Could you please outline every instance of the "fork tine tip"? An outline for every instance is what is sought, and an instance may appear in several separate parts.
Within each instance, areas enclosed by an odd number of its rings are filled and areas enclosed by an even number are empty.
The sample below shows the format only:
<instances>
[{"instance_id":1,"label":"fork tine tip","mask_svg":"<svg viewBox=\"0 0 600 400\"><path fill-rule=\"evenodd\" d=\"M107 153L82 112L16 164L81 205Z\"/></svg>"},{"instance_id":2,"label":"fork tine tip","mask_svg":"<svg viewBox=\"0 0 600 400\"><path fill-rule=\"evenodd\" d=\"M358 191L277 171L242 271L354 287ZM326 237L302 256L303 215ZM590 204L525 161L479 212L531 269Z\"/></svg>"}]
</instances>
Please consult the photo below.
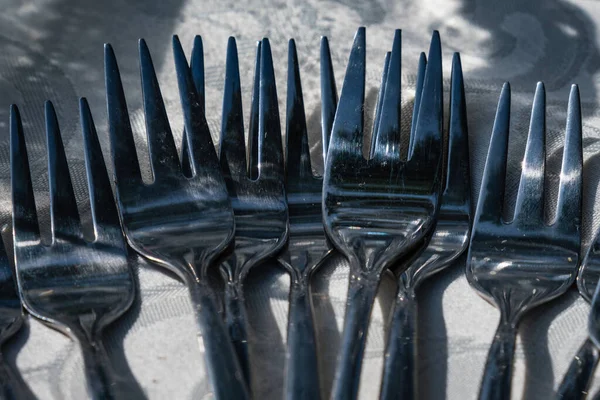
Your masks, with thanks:
<instances>
[{"instance_id":1,"label":"fork tine tip","mask_svg":"<svg viewBox=\"0 0 600 400\"><path fill-rule=\"evenodd\" d=\"M173 47L181 47L181 43L179 38L177 34L174 34L172 37L172 43Z\"/></svg>"},{"instance_id":2,"label":"fork tine tip","mask_svg":"<svg viewBox=\"0 0 600 400\"><path fill-rule=\"evenodd\" d=\"M570 90L570 96L574 96L575 95L579 96L579 86L576 84L572 84Z\"/></svg>"},{"instance_id":3,"label":"fork tine tip","mask_svg":"<svg viewBox=\"0 0 600 400\"><path fill-rule=\"evenodd\" d=\"M538 81L536 85L536 94L537 92L538 91L545 91L545 86L543 82L542 81Z\"/></svg>"}]
</instances>

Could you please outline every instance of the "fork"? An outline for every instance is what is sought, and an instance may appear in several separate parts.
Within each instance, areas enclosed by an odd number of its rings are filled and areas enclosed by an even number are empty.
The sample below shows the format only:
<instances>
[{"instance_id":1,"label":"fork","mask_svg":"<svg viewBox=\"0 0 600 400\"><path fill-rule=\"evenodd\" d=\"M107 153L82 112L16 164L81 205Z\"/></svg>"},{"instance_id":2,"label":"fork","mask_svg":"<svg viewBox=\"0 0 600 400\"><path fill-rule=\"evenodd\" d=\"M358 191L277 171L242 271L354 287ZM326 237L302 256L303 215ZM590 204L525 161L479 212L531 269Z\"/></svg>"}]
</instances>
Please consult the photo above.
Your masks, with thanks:
<instances>
[{"instance_id":1,"label":"fork","mask_svg":"<svg viewBox=\"0 0 600 400\"><path fill-rule=\"evenodd\" d=\"M43 243L40 236L23 128L19 112L16 106L11 107L10 143L13 214L13 233L15 266L19 291L24 305L30 314L53 327L66 333L79 343L82 350L89 394L94 399L128 398L129 394L120 389L120 378L113 370L102 341L103 329L121 316L131 305L134 298L134 279L127 260L127 250L91 114L86 99L81 99L80 108L94 239L90 242L84 238L55 111L50 101L45 104L50 199L51 234L51 244Z\"/></svg>"},{"instance_id":2,"label":"fork","mask_svg":"<svg viewBox=\"0 0 600 400\"><path fill-rule=\"evenodd\" d=\"M467 248L470 231L471 210L470 193L470 175L466 105L461 65L459 53L455 53L453 59L450 101L450 113L447 164L438 220L433 235L426 248L417 258L409 262L409 268L398 278L398 290L390 324L390 331L386 348L383 378L380 399L408 399L419 398L416 371L417 300L416 291L424 280L452 264ZM426 57L422 52L418 70L415 104L419 104L426 64ZM416 128L415 123L418 118L418 107L415 107L412 129Z\"/></svg>"},{"instance_id":3,"label":"fork","mask_svg":"<svg viewBox=\"0 0 600 400\"><path fill-rule=\"evenodd\" d=\"M323 228L321 204L323 182L322 177L314 175L312 169L307 125L301 83L298 58L294 39L290 39L288 47L287 114L286 119L286 190L290 219L290 236L287 244L279 255L278 260L290 274L291 278L287 339L285 393L287 399L320 399L320 392L316 340L311 306L310 287L311 276L318 267L323 264L332 252ZM322 129L323 157L325 157L337 102L337 94L327 38L323 37L321 41L321 67Z\"/></svg>"},{"instance_id":4,"label":"fork","mask_svg":"<svg viewBox=\"0 0 600 400\"><path fill-rule=\"evenodd\" d=\"M500 321L489 352L479 393L479 399L510 399L512 366L518 323L526 312L563 294L574 281L579 261L582 190L582 156L580 100L577 86L572 86L569 100L567 124L556 215L550 225L544 222L545 117L545 86L540 82L537 86L532 109L530 126L513 220L508 222L502 218L510 112L510 87L507 82L502 89L491 138L472 230L466 273L469 282L486 300L500 309Z\"/></svg>"},{"instance_id":5,"label":"fork","mask_svg":"<svg viewBox=\"0 0 600 400\"><path fill-rule=\"evenodd\" d=\"M251 384L247 340L247 320L243 287L243 283L251 269L279 251L286 242L288 234L288 211L284 187L283 156L275 81L269 41L265 38L257 44L254 88L251 109L248 144L250 161L246 162L246 147L244 143L244 129L238 56L235 37L230 37L228 42L221 132L219 150L220 165L232 205L236 226L233 251L219 268L225 284L225 321L248 385ZM196 36L191 58L191 70L197 92L204 98L204 70L202 37ZM270 173L258 174L259 150L273 169ZM189 167L189 155L184 130L182 150L182 167L185 171ZM259 146L259 126L262 117L266 131L275 133L267 136ZM269 86L261 96L260 84Z\"/></svg>"},{"instance_id":6,"label":"fork","mask_svg":"<svg viewBox=\"0 0 600 400\"><path fill-rule=\"evenodd\" d=\"M407 162L401 161L399 149L400 129L400 67L400 31L396 31L389 63L378 129L374 132L375 148L373 157L367 160L362 156L364 95L365 89L365 28L359 28L354 41L332 130L325 167L323 194L323 216L326 233L333 244L348 260L350 265L349 287L343 333L332 395L333 399L353 399L357 397L361 367L370 315L382 273L416 248L432 231L437 217L442 176L442 114L443 98L440 39L438 33L434 31L419 112L417 126L410 140Z\"/></svg>"},{"instance_id":7,"label":"fork","mask_svg":"<svg viewBox=\"0 0 600 400\"><path fill-rule=\"evenodd\" d=\"M21 301L17 289L14 274L2 239L0 236L0 347L13 337L20 330L23 325L24 318ZM34 398L29 389L18 374L4 359L3 353L0 348L0 399L27 399Z\"/></svg>"},{"instance_id":8,"label":"fork","mask_svg":"<svg viewBox=\"0 0 600 400\"><path fill-rule=\"evenodd\" d=\"M279 251L286 242L288 234L288 211L284 183L283 155L277 97L269 40L264 38L257 48L257 58L260 64L255 85L260 87L258 98L253 97L252 118L254 123L250 125L249 142L259 151L250 151L248 167L246 160L240 78L237 51L235 39L231 36L228 45L224 95L222 128L219 147L221 169L227 186L234 213L236 227L233 253L221 265L220 270L226 285L225 293L226 319L230 334L249 382L249 372L246 329L247 321L244 302L243 282L251 269ZM259 140L259 132L265 132L264 137ZM257 176L250 176L250 171L258 172Z\"/></svg>"},{"instance_id":9,"label":"fork","mask_svg":"<svg viewBox=\"0 0 600 400\"><path fill-rule=\"evenodd\" d=\"M557 399L585 399L597 365L600 358L600 328L597 324L597 314L600 307L600 295L597 288L600 275L600 230L599 230L581 265L577 278L577 285L581 296L592 305L590 315L588 338L582 344L567 371L557 391Z\"/></svg>"},{"instance_id":10,"label":"fork","mask_svg":"<svg viewBox=\"0 0 600 400\"><path fill-rule=\"evenodd\" d=\"M191 72L178 37L173 36L173 49L188 145L191 177L185 176L181 168L160 90L148 48L142 39L139 44L143 99L150 158L154 181L150 184L143 183L116 58L110 45L105 45L105 65L109 127L118 208L127 240L137 252L151 261L174 272L187 284L201 336L200 349L205 358L209 378L215 397L219 399L244 399L249 397L243 373L221 317L214 293L207 280L208 269L217 267L219 259L233 240L235 225L232 209L198 93L195 89Z\"/></svg>"}]
</instances>

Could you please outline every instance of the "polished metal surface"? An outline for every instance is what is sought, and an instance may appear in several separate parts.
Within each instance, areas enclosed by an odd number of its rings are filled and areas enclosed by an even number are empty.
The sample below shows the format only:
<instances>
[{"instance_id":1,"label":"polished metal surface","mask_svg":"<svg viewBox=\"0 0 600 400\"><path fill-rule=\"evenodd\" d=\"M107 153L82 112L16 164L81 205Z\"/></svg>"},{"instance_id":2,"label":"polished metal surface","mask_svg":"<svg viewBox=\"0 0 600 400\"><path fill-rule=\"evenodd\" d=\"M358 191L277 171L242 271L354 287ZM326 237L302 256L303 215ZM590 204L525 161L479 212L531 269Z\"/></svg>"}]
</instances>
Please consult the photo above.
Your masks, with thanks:
<instances>
[{"instance_id":1,"label":"polished metal surface","mask_svg":"<svg viewBox=\"0 0 600 400\"><path fill-rule=\"evenodd\" d=\"M225 318L228 329L249 385L250 377L247 342L247 320L243 288L243 283L251 268L259 264L282 248L288 236L288 210L284 185L284 174L283 155L278 104L270 45L268 39L263 39L257 47L257 69L255 73L255 95L252 100L249 135L249 164L246 160L246 147L244 143L244 130L240 78L236 43L234 38L230 38L228 43L221 133L219 151L221 168L227 187L234 214L236 226L233 253L221 264L220 271L225 283Z\"/></svg>"},{"instance_id":2,"label":"polished metal surface","mask_svg":"<svg viewBox=\"0 0 600 400\"><path fill-rule=\"evenodd\" d=\"M598 231L592 245L589 249L581 264L577 278L577 284L580 295L588 302L592 304L589 323L589 336L580 347L569 367L557 391L557 399L585 399L588 394L588 389L592 381L594 373L600 359L600 326L597 315L600 311L600 295L597 291L597 286L600 276L600 231Z\"/></svg>"},{"instance_id":3,"label":"polished metal surface","mask_svg":"<svg viewBox=\"0 0 600 400\"><path fill-rule=\"evenodd\" d=\"M33 316L69 335L80 344L83 355L89 395L92 399L130 399L130 393L122 391L121 378L114 372L102 341L103 329L123 314L132 304L135 292L133 275L127 261L127 251L103 158L91 114L86 101L81 99L80 107L94 238L90 241L84 238L56 114L51 103L46 102L46 124L52 243L42 243L37 218L24 134L20 116L16 106L12 106L10 126L14 256L19 291L24 305Z\"/></svg>"},{"instance_id":4,"label":"polished metal surface","mask_svg":"<svg viewBox=\"0 0 600 400\"><path fill-rule=\"evenodd\" d=\"M254 88L249 125L248 146L248 163L244 141L244 130L241 87L236 39L231 36L228 41L219 154L221 169L228 191L234 214L236 229L232 251L219 268L225 285L225 321L248 385L251 383L249 366L247 320L243 287L243 282L251 269L279 251L285 243L288 235L288 212L284 186L284 170L278 105L270 45L267 38L257 44ZM200 37L196 36L191 59L191 68L195 86L200 98L204 100L204 68L203 45ZM184 131L182 150L182 168L189 171L189 159L186 135ZM264 133L272 133L259 138L259 130Z\"/></svg>"},{"instance_id":5,"label":"polished metal surface","mask_svg":"<svg viewBox=\"0 0 600 400\"><path fill-rule=\"evenodd\" d=\"M448 152L444 187L440 200L440 209L435 230L426 248L416 259L404 264L410 266L399 277L396 298L391 318L390 331L386 348L384 370L380 399L418 399L417 364L416 342L417 338L417 290L422 282L432 275L451 265L467 249L471 226L470 172L466 105L460 56L456 52L453 59L450 100L450 113L448 133ZM415 103L419 105L426 66L425 56L423 52L419 63ZM412 130L416 129L416 122L418 118L418 107L415 107ZM407 268L403 265L400 270Z\"/></svg>"},{"instance_id":6,"label":"polished metal surface","mask_svg":"<svg viewBox=\"0 0 600 400\"><path fill-rule=\"evenodd\" d=\"M479 393L479 399L510 399L512 366L518 323L526 312L563 294L574 281L578 269L581 238L582 169L581 113L578 87L573 85L570 96L563 159L560 180L556 216L549 225L544 221L545 119L545 90L542 83L538 83L533 103L530 126L513 220L505 221L502 216L503 211L510 113L510 87L507 82L502 89L491 139L473 226L466 271L469 282L483 297L500 310L500 322L489 352Z\"/></svg>"},{"instance_id":7,"label":"polished metal surface","mask_svg":"<svg viewBox=\"0 0 600 400\"><path fill-rule=\"evenodd\" d=\"M324 232L321 206L323 179L313 173L297 52L294 39L289 41L288 54L287 106L286 127L286 189L290 220L290 233L288 242L278 257L279 262L287 269L291 276L289 317L288 322L285 385L285 395L288 400L304 399L318 400L320 396L319 373L314 323L311 305L310 282L312 274L327 258L332 251ZM327 38L323 37L321 41L321 55L322 141L325 156L336 108L337 94Z\"/></svg>"},{"instance_id":8,"label":"polished metal surface","mask_svg":"<svg viewBox=\"0 0 600 400\"><path fill-rule=\"evenodd\" d=\"M355 37L332 130L325 167L323 194L323 215L326 233L333 244L348 260L350 265L349 289L340 351L332 395L333 399L355 399L358 394L358 386L370 315L382 272L422 246L422 242L432 233L438 213L442 179L442 120L443 96L440 40L437 31L433 35L418 116L417 127L410 139L407 162L400 159L400 82L401 78L400 31L396 31L385 84L380 90L386 90L379 106L381 113L375 124L373 157L366 159L362 155L364 122L365 70L365 28L360 28Z\"/></svg>"},{"instance_id":9,"label":"polished metal surface","mask_svg":"<svg viewBox=\"0 0 600 400\"><path fill-rule=\"evenodd\" d=\"M4 346L22 327L24 318L21 301L18 292L15 277L2 239L0 236L0 346ZM27 399L33 399L34 397L31 392L18 373L6 361L0 347L0 398L8 400Z\"/></svg>"},{"instance_id":10,"label":"polished metal surface","mask_svg":"<svg viewBox=\"0 0 600 400\"><path fill-rule=\"evenodd\" d=\"M244 399L249 397L243 374L219 311L215 296L207 281L207 269L218 268L218 259L232 242L235 228L234 218L226 187L205 117L202 103L196 90L191 72L177 36L172 40L189 154L190 176L186 176L181 168L150 54L145 42L141 40L139 45L143 98L151 166L154 180L146 185L142 179L116 58L110 45L105 45L105 66L110 137L116 186L117 203L127 240L136 251L153 262L174 272L188 285L201 336L200 348L205 357L207 370L214 396L218 399Z\"/></svg>"}]
</instances>

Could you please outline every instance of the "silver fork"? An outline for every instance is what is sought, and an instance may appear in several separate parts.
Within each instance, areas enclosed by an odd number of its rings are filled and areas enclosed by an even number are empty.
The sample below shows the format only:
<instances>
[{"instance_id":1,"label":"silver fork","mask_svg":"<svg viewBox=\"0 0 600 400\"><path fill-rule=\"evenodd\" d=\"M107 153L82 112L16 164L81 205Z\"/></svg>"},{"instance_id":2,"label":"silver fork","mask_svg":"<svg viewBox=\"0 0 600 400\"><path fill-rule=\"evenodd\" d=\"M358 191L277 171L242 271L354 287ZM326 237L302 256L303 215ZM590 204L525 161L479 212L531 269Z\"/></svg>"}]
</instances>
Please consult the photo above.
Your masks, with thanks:
<instances>
[{"instance_id":1,"label":"silver fork","mask_svg":"<svg viewBox=\"0 0 600 400\"><path fill-rule=\"evenodd\" d=\"M557 391L557 399L585 399L588 394L588 389L600 358L600 327L598 315L600 311L600 292L598 288L598 282L600 278L600 229L581 264L577 278L577 284L580 295L591 305L590 317L588 327L588 336L579 349L568 369Z\"/></svg>"},{"instance_id":2,"label":"silver fork","mask_svg":"<svg viewBox=\"0 0 600 400\"><path fill-rule=\"evenodd\" d=\"M16 335L23 325L24 320L23 309L17 288L15 277L4 243L0 236L0 346L4 346L6 342ZM16 399L30 399L34 398L30 390L15 370L6 362L1 347L0 349L0 398L9 400Z\"/></svg>"},{"instance_id":3,"label":"silver fork","mask_svg":"<svg viewBox=\"0 0 600 400\"><path fill-rule=\"evenodd\" d=\"M398 290L390 324L390 331L386 347L383 377L380 399L418 399L416 339L417 333L417 289L424 280L452 264L466 249L468 244L471 224L470 176L466 105L460 55L455 52L453 60L451 84L447 166L438 219L434 233L425 250L416 259L408 261L409 268L398 278ZM426 63L425 56L422 52L418 71L415 104L420 100ZM415 107L412 129L415 129L418 118L418 107Z\"/></svg>"},{"instance_id":4,"label":"silver fork","mask_svg":"<svg viewBox=\"0 0 600 400\"><path fill-rule=\"evenodd\" d=\"M320 396L317 350L310 296L310 282L312 274L327 258L331 250L323 228L321 203L323 182L322 178L313 174L297 53L295 41L290 39L288 49L287 116L286 121L286 191L290 216L290 236L287 244L277 258L291 275L290 300L287 339L285 393L287 399L305 399L318 400ZM325 156L337 101L337 94L327 38L323 37L321 41L321 80L323 156Z\"/></svg>"},{"instance_id":5,"label":"silver fork","mask_svg":"<svg viewBox=\"0 0 600 400\"><path fill-rule=\"evenodd\" d=\"M26 308L35 317L69 335L81 345L90 398L99 399L129 398L129 394L121 391L120 378L113 370L102 342L102 333L105 327L122 315L132 304L135 292L133 276L127 261L127 250L91 115L86 100L82 99L80 103L94 238L91 242L84 239L56 115L52 103L46 102L46 122L52 243L42 244L39 230L25 141L21 119L16 106L11 107L11 165L14 255L19 292Z\"/></svg>"},{"instance_id":6,"label":"silver fork","mask_svg":"<svg viewBox=\"0 0 600 400\"><path fill-rule=\"evenodd\" d=\"M479 393L479 399L510 399L512 364L518 323L526 312L563 294L574 281L579 261L582 190L582 169L581 114L578 88L574 85L570 94L564 151L556 215L549 226L544 220L545 119L545 90L541 81L537 86L533 103L530 126L513 220L509 222L502 218L507 155L510 109L510 87L507 82L502 90L495 120L473 225L466 272L470 284L487 300L500 309L500 322L489 352Z\"/></svg>"},{"instance_id":7,"label":"silver fork","mask_svg":"<svg viewBox=\"0 0 600 400\"><path fill-rule=\"evenodd\" d=\"M382 273L417 248L433 229L437 217L442 176L442 114L443 99L440 39L437 31L433 35L416 130L410 139L407 162L401 162L399 149L400 135L400 67L400 31L396 31L381 106L381 115L373 139L375 143L374 156L368 160L362 155L365 78L365 28L360 28L355 37L332 130L325 168L323 194L323 217L327 235L338 250L348 259L350 266L349 286L340 356L339 355L332 397L339 400L356 398L370 315Z\"/></svg>"},{"instance_id":8,"label":"silver fork","mask_svg":"<svg viewBox=\"0 0 600 400\"><path fill-rule=\"evenodd\" d=\"M243 283L251 269L279 251L286 242L288 234L288 211L284 187L283 158L278 107L271 51L268 39L264 39L257 44L254 88L251 109L248 140L249 162L246 161L246 147L244 143L244 129L238 56L235 38L230 37L228 43L219 154L221 169L228 191L234 214L236 227L233 251L220 266L220 271L225 284L225 321L245 375L246 383L250 385L247 325ZM200 94L201 102L204 97L204 73L203 48L200 36L196 36L191 58L191 68L196 90ZM189 155L184 130L182 152L182 165L184 170L189 169ZM264 131L270 133L259 143L259 126L262 122ZM268 172L265 164L259 175L259 153L263 155L263 163L269 163ZM260 90L261 83L267 90Z\"/></svg>"},{"instance_id":9,"label":"silver fork","mask_svg":"<svg viewBox=\"0 0 600 400\"><path fill-rule=\"evenodd\" d=\"M243 283L251 268L278 252L286 242L288 235L288 211L284 183L283 155L278 106L271 52L268 39L263 39L257 50L257 58L260 63L256 76L255 86L261 87L257 97L253 98L252 112L249 138L250 148L258 150L249 152L249 167L246 162L246 156L239 70L235 38L230 38L228 43L222 126L219 149L221 168L227 186L235 217L236 229L233 254L221 264L221 272L226 285L225 293L226 319L230 334L249 382L249 367L246 330L247 320L244 302ZM265 136L259 140L259 132L265 132ZM255 176L250 175L251 170L257 172Z\"/></svg>"},{"instance_id":10,"label":"silver fork","mask_svg":"<svg viewBox=\"0 0 600 400\"><path fill-rule=\"evenodd\" d=\"M218 260L232 241L235 227L233 213L199 96L194 87L192 75L179 40L175 35L172 42L184 119L191 170L191 176L185 176L181 168L150 54L144 41L140 40L140 66L149 150L154 181L150 184L143 183L120 77L114 53L110 45L105 46L107 100L112 156L116 185L117 203L126 237L131 246L144 257L174 272L188 285L202 340L199 346L205 357L209 377L215 397L221 399L244 399L249 397L242 370L220 315L214 294L207 281L207 270L218 266Z\"/></svg>"}]
</instances>

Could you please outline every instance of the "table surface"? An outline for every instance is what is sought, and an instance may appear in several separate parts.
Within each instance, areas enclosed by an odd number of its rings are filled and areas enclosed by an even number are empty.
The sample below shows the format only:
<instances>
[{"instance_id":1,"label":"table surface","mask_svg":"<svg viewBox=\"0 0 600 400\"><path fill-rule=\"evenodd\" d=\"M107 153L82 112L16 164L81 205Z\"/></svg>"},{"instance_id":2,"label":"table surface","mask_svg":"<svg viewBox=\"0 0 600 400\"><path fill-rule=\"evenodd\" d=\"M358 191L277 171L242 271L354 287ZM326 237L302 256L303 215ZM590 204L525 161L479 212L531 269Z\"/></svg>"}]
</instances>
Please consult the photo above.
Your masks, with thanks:
<instances>
[{"instance_id":1,"label":"table surface","mask_svg":"<svg viewBox=\"0 0 600 400\"><path fill-rule=\"evenodd\" d=\"M88 97L105 154L109 156L103 71L103 43L111 42L118 58L143 168L148 177L136 41L143 36L150 47L177 143L181 141L182 122L171 50L171 35L177 33L189 53L195 33L204 36L208 120L215 140L219 132L227 36L237 37L246 117L249 109L256 41L266 36L271 39L282 117L285 113L288 38L296 38L315 168L320 171L319 37L328 35L339 90L356 27L367 26L367 117L372 117L385 51L390 50L395 28L403 28L403 103L412 109L418 53L427 50L432 30L438 29L442 37L445 85L448 90L452 52L461 51L466 87L473 193L477 197L498 96L503 82L509 80L513 88L507 201L514 202L535 84L542 79L547 89L548 214L553 214L561 158L569 84L579 83L583 103L585 168L583 250L587 249L600 222L598 183L600 179L600 121L598 110L600 85L599 2L591 0L571 2L559 0L497 1L470 0L342 1L288 1L262 0L245 3L229 0L148 1L2 0L0 18L0 223L10 223L8 111L11 103L19 104L23 117L42 231L48 233L48 206L43 101L52 99L57 109L81 212L88 213L81 133L79 129L77 103L79 96ZM131 310L105 335L108 348L119 372L132 382L132 390L145 393L149 399L193 399L210 397L203 362L198 349L194 319L185 286L173 277L139 259L135 267L141 294ZM471 289L464 278L464 259L430 280L419 290L419 359L420 399L475 399L486 355L500 314ZM573 287L566 295L530 313L520 325L513 381L513 399L550 399L586 333L588 306ZM246 282L254 392L258 399L281 399L284 367L289 276L275 265L258 266ZM33 392L41 399L85 399L81 357L77 345L64 335L30 319L28 325L6 349L8 362L15 363ZM324 396L331 388L347 289L347 265L341 257L318 271L312 284ZM379 391L387 316L394 297L395 281L386 275L374 309L361 381L360 399L373 399ZM406 111L402 126L407 131L411 112Z\"/></svg>"}]
</instances>

